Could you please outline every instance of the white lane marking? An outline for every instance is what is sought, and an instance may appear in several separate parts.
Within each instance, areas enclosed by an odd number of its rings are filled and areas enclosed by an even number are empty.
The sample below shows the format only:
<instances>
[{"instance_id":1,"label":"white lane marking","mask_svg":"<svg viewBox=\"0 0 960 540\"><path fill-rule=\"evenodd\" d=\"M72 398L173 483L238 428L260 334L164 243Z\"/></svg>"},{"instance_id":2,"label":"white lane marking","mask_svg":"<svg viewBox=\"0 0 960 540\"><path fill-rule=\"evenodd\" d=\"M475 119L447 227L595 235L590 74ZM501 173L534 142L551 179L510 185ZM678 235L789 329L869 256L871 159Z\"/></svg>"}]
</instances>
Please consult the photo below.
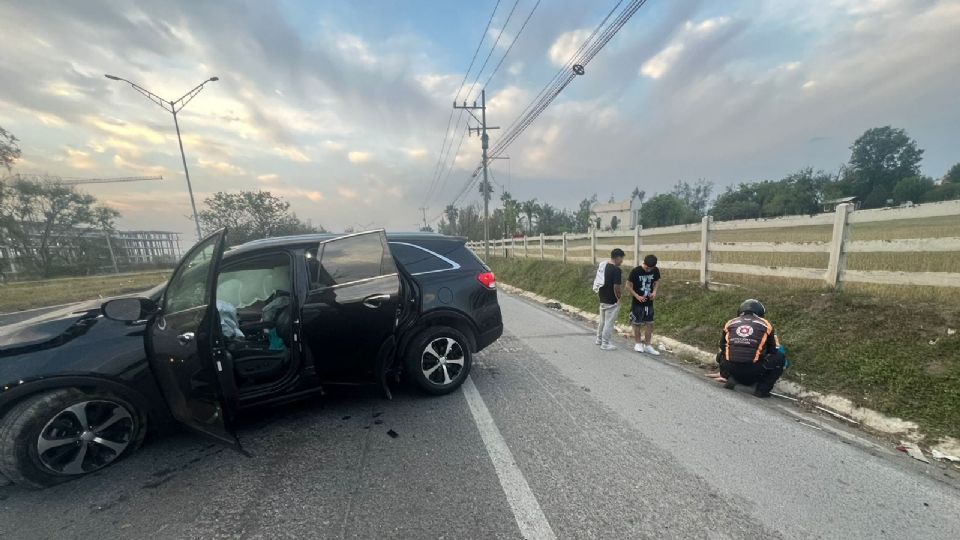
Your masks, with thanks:
<instances>
[{"instance_id":1,"label":"white lane marking","mask_svg":"<svg viewBox=\"0 0 960 540\"><path fill-rule=\"evenodd\" d=\"M463 384L464 395L497 474L522 536L527 539L555 539L556 537L539 504L502 436L482 398L469 376Z\"/></svg>"}]
</instances>

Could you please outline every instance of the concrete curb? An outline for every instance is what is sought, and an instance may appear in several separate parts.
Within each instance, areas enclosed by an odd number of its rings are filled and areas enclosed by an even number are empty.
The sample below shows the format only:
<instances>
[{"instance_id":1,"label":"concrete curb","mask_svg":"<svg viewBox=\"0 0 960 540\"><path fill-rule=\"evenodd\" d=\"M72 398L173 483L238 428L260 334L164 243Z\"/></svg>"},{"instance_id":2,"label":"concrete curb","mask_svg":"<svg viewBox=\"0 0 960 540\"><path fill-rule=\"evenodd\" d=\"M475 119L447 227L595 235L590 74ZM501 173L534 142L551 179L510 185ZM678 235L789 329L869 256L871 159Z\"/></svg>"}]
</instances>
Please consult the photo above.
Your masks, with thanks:
<instances>
[{"instance_id":1,"label":"concrete curb","mask_svg":"<svg viewBox=\"0 0 960 540\"><path fill-rule=\"evenodd\" d=\"M851 400L840 396L812 391L792 381L780 380L776 385L775 392L799 403L808 405L867 431L891 438L918 441L924 438L916 423L898 418L884 415L876 411L855 405ZM587 312L578 308L498 281L498 287L505 292L531 300L559 310L577 318L597 323L600 314ZM660 348L675 355L695 360L699 365L707 367L716 367L715 354L664 336L654 336ZM960 440L947 437L929 448L954 456L960 456ZM617 325L617 331L627 337L632 337L632 329L624 325Z\"/></svg>"}]
</instances>

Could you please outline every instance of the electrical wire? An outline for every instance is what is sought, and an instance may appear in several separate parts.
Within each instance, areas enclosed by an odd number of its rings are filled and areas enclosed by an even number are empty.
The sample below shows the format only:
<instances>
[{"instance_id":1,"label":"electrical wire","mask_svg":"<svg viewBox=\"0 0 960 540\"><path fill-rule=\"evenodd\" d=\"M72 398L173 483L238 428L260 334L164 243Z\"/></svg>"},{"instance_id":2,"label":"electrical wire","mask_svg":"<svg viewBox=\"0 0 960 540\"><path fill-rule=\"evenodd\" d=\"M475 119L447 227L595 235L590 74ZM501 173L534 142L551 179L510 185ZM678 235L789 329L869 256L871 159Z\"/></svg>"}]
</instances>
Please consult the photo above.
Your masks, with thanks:
<instances>
[{"instance_id":1,"label":"electrical wire","mask_svg":"<svg viewBox=\"0 0 960 540\"><path fill-rule=\"evenodd\" d=\"M467 95L466 101L471 101L471 96L473 91L477 86L477 84L489 60L499 43L504 31L508 25L516 8L519 3L519 0L515 0L515 1L502 27L498 33L497 37L490 49Z\"/></svg>"},{"instance_id":2,"label":"electrical wire","mask_svg":"<svg viewBox=\"0 0 960 540\"><path fill-rule=\"evenodd\" d=\"M434 169L433 177L424 200L426 202L430 200L434 193L433 191L440 176L441 165L444 161L444 149L451 133L450 129L455 109L451 109L448 119L447 125L444 132L444 137L441 143L441 151ZM476 60L477 56L499 6L501 0L497 0L493 10L484 29L466 72L455 96L454 102L457 102ZM458 123L464 111L461 110L458 117Z\"/></svg>"},{"instance_id":3,"label":"electrical wire","mask_svg":"<svg viewBox=\"0 0 960 540\"><path fill-rule=\"evenodd\" d=\"M522 24L517 34L503 55L500 60L484 83L483 88L488 87L491 80L496 74L506 58L509 54L523 32L533 15L536 11L542 0L537 0L537 1Z\"/></svg>"}]
</instances>

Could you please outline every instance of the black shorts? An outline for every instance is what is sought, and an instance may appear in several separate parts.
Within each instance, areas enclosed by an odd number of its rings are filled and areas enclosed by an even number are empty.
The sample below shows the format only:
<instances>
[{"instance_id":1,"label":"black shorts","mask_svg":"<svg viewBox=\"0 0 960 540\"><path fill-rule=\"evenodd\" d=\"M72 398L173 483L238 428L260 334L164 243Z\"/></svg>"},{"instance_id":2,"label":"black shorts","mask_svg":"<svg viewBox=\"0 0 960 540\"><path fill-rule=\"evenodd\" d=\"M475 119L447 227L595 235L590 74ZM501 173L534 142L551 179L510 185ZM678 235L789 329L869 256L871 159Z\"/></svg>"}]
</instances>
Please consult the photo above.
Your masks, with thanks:
<instances>
[{"instance_id":1,"label":"black shorts","mask_svg":"<svg viewBox=\"0 0 960 540\"><path fill-rule=\"evenodd\" d=\"M648 301L644 303L633 303L631 308L630 319L631 324L636 325L653 324L655 319L655 315L653 303Z\"/></svg>"}]
</instances>

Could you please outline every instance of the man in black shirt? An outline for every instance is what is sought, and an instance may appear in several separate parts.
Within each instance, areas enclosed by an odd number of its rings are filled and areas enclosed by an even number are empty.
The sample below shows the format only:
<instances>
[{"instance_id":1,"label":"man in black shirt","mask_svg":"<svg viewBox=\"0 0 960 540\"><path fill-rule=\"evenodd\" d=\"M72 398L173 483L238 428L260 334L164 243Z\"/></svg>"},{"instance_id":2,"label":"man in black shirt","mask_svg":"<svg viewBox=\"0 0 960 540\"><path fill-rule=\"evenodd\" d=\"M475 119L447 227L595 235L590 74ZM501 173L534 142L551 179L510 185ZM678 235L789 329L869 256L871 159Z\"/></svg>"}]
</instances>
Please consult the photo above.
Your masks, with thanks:
<instances>
[{"instance_id":1,"label":"man in black shirt","mask_svg":"<svg viewBox=\"0 0 960 540\"><path fill-rule=\"evenodd\" d=\"M625 254L620 248L612 250L610 260L602 263L598 269L594 287L598 295L600 304L600 313L596 341L602 350L613 350L617 348L611 343L620 308L622 274L620 266L623 262Z\"/></svg>"},{"instance_id":2,"label":"man in black shirt","mask_svg":"<svg viewBox=\"0 0 960 540\"><path fill-rule=\"evenodd\" d=\"M764 318L766 311L762 303L754 299L748 299L742 303L738 311L738 316L725 324L719 345L720 349L717 356L720 372L708 375L723 384L729 389L733 389L737 383L748 385L756 385L754 395L763 398L770 397L770 393L775 383L782 374L786 364L785 357L776 332L772 323Z\"/></svg>"},{"instance_id":3,"label":"man in black shirt","mask_svg":"<svg viewBox=\"0 0 960 540\"><path fill-rule=\"evenodd\" d=\"M654 312L653 301L656 296L661 276L657 266L658 258L652 254L645 257L642 264L632 270L628 277L627 288L633 298L630 319L634 330L635 344L634 351L643 352L656 356L660 354L651 344L654 325Z\"/></svg>"}]
</instances>

